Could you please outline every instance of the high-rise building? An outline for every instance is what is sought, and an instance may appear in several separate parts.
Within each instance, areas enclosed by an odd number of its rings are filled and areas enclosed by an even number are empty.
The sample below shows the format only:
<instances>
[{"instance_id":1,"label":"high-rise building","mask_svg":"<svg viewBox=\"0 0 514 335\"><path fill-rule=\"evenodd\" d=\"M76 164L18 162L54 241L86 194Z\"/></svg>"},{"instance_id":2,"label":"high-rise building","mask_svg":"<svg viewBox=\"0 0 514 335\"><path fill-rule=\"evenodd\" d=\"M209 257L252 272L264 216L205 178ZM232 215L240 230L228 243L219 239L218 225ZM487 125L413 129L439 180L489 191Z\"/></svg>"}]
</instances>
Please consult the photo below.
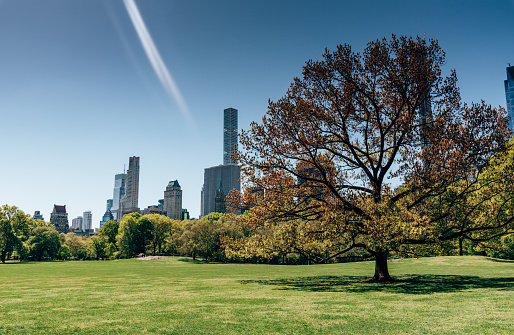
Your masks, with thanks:
<instances>
[{"instance_id":1,"label":"high-rise building","mask_svg":"<svg viewBox=\"0 0 514 335\"><path fill-rule=\"evenodd\" d=\"M126 183L125 188L125 192L122 196L120 200L120 207L118 212L122 214L118 216L119 221L124 214L134 212L140 212L138 205L139 183L140 158L135 156L129 158L129 167L127 171Z\"/></svg>"},{"instance_id":2,"label":"high-rise building","mask_svg":"<svg viewBox=\"0 0 514 335\"><path fill-rule=\"evenodd\" d=\"M238 110L233 108L228 108L224 110L224 122L223 145L223 165L235 163L231 160L231 156L237 148L238 142Z\"/></svg>"},{"instance_id":3,"label":"high-rise building","mask_svg":"<svg viewBox=\"0 0 514 335\"><path fill-rule=\"evenodd\" d=\"M182 220L188 220L190 219L190 215L187 209L182 209Z\"/></svg>"},{"instance_id":4,"label":"high-rise building","mask_svg":"<svg viewBox=\"0 0 514 335\"><path fill-rule=\"evenodd\" d=\"M222 186L220 182L220 187L215 192L215 212L220 213L225 213L226 211L225 199L225 195L222 189Z\"/></svg>"},{"instance_id":5,"label":"high-rise building","mask_svg":"<svg viewBox=\"0 0 514 335\"><path fill-rule=\"evenodd\" d=\"M109 209L107 210L111 210L113 205L113 199L107 199L106 204L106 210Z\"/></svg>"},{"instance_id":6,"label":"high-rise building","mask_svg":"<svg viewBox=\"0 0 514 335\"><path fill-rule=\"evenodd\" d=\"M170 218L176 220L182 220L182 191L177 179L169 182L164 193L164 210L167 214L166 215Z\"/></svg>"},{"instance_id":7,"label":"high-rise building","mask_svg":"<svg viewBox=\"0 0 514 335\"><path fill-rule=\"evenodd\" d=\"M54 203L54 207L50 217L50 222L54 225L56 230L60 233L67 233L68 231L69 226L68 221L68 214L67 214L65 205L55 205Z\"/></svg>"},{"instance_id":8,"label":"high-rise building","mask_svg":"<svg viewBox=\"0 0 514 335\"><path fill-rule=\"evenodd\" d=\"M125 188L126 178L128 176L124 173L122 174L116 174L115 177L115 181L114 186L112 203L111 212L113 214L114 220L118 220L118 213L120 202L122 196L125 192Z\"/></svg>"},{"instance_id":9,"label":"high-rise building","mask_svg":"<svg viewBox=\"0 0 514 335\"><path fill-rule=\"evenodd\" d=\"M83 218L81 231L88 232L90 228L91 230L92 224L92 215L91 211L87 211L83 212Z\"/></svg>"},{"instance_id":10,"label":"high-rise building","mask_svg":"<svg viewBox=\"0 0 514 335\"><path fill-rule=\"evenodd\" d=\"M232 154L237 150L238 139L237 135L238 129L238 110L233 108L226 108L224 112L223 147L223 165L207 168L204 170L204 183L201 194L201 205L200 218L218 210L225 212L225 198L232 189L240 191L240 167L236 165L231 158ZM218 201L216 204L216 198Z\"/></svg>"},{"instance_id":11,"label":"high-rise building","mask_svg":"<svg viewBox=\"0 0 514 335\"><path fill-rule=\"evenodd\" d=\"M202 185L201 194L201 203L200 216L199 215L200 219L203 215L204 211L204 185ZM204 177L205 179L205 174Z\"/></svg>"},{"instance_id":12,"label":"high-rise building","mask_svg":"<svg viewBox=\"0 0 514 335\"><path fill-rule=\"evenodd\" d=\"M204 177L202 209L201 216L205 216L212 212L216 212L216 191L223 191L223 200L232 189L240 191L240 170L238 165L233 164L223 165L207 168L204 171Z\"/></svg>"},{"instance_id":13,"label":"high-rise building","mask_svg":"<svg viewBox=\"0 0 514 335\"><path fill-rule=\"evenodd\" d=\"M100 222L100 229L102 228L105 223L111 220L114 220L114 217L111 211L113 204L113 199L108 199L107 202L106 207L106 211L103 216L102 220Z\"/></svg>"},{"instance_id":14,"label":"high-rise building","mask_svg":"<svg viewBox=\"0 0 514 335\"><path fill-rule=\"evenodd\" d=\"M510 118L509 122L509 126L511 130L514 130L514 66L510 66L510 63L509 65L506 69L507 75L507 80L504 81L507 107L507 111L508 115Z\"/></svg>"},{"instance_id":15,"label":"high-rise building","mask_svg":"<svg viewBox=\"0 0 514 335\"><path fill-rule=\"evenodd\" d=\"M82 229L82 225L83 219L81 216L76 217L78 218L72 219L72 228L76 230L80 230Z\"/></svg>"},{"instance_id":16,"label":"high-rise building","mask_svg":"<svg viewBox=\"0 0 514 335\"><path fill-rule=\"evenodd\" d=\"M33 217L33 219L38 220L43 220L44 222L44 219L41 213L39 212L41 211L35 211Z\"/></svg>"}]
</instances>

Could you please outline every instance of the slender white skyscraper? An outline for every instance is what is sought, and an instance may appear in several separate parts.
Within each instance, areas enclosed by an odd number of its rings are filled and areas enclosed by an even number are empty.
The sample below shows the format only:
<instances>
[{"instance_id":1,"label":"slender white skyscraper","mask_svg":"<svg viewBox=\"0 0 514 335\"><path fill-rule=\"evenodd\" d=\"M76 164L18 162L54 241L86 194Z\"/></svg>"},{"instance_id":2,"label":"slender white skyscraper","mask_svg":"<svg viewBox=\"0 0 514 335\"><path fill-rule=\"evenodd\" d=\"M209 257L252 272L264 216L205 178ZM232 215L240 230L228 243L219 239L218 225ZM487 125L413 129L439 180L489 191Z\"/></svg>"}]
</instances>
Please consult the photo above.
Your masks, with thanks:
<instances>
[{"instance_id":1,"label":"slender white skyscraper","mask_svg":"<svg viewBox=\"0 0 514 335\"><path fill-rule=\"evenodd\" d=\"M91 229L92 225L92 215L91 211L87 211L83 212L82 230L86 232L90 230L88 229Z\"/></svg>"}]
</instances>

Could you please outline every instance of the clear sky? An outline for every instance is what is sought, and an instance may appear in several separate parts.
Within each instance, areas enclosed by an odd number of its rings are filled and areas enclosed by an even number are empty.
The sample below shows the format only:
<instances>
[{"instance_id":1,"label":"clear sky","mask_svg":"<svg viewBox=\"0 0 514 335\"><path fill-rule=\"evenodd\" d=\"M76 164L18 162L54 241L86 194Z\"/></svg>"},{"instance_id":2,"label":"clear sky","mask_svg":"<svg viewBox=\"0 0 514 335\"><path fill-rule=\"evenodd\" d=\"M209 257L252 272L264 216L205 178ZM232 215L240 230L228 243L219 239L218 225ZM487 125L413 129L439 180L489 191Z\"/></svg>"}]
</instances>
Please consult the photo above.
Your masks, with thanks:
<instances>
[{"instance_id":1,"label":"clear sky","mask_svg":"<svg viewBox=\"0 0 514 335\"><path fill-rule=\"evenodd\" d=\"M463 101L468 102L484 100L494 106L505 106L504 82L508 63L514 64L514 0L371 1L201 0L0 0L0 138L2 146L0 166L0 204L15 205L30 214L39 209L48 222L54 204L66 205L70 221L89 209L93 214L93 226L97 228L105 210L106 199L112 198L115 173L121 173L130 156L141 156L139 207L144 208L159 201L169 180L178 180L183 190L183 206L195 217L199 217L204 168L222 164L223 109L230 107L239 109L239 128L248 129L251 121L260 120L267 110L268 99L275 100L284 95L294 77L301 75L302 66L309 59L320 59L325 49L334 50L337 44L347 43L360 52L369 41L397 34L438 39L447 56L445 71L456 68Z\"/></svg>"}]
</instances>

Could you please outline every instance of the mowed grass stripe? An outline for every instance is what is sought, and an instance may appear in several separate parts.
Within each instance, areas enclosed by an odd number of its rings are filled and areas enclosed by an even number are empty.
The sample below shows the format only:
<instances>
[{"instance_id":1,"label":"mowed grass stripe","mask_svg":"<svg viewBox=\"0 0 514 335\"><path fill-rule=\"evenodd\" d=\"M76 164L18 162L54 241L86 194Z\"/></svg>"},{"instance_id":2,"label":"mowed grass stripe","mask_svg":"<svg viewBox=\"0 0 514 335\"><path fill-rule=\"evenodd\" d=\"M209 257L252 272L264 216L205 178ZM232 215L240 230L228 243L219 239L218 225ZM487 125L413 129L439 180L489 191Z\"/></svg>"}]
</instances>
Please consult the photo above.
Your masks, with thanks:
<instances>
[{"instance_id":1,"label":"mowed grass stripe","mask_svg":"<svg viewBox=\"0 0 514 335\"><path fill-rule=\"evenodd\" d=\"M373 262L302 266L282 266L247 264L207 264L179 258L171 258L148 261L133 260L23 263L0 265L0 334L208 334L453 334L457 333L494 334L510 334L514 328L514 263L479 257L436 257L390 262L390 271L398 281L392 284L375 284L363 282L372 276L374 266Z\"/></svg>"}]
</instances>

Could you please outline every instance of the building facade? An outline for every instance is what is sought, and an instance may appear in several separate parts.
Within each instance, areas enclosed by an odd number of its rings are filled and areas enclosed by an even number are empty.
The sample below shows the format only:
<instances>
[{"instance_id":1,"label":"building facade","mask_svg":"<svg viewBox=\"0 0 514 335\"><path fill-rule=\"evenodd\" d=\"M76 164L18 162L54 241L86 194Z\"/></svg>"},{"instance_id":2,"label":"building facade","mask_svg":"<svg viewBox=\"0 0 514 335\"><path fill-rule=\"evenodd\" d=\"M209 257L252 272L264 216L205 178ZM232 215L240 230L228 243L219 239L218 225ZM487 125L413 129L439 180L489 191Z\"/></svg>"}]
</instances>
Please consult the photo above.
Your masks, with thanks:
<instances>
[{"instance_id":1,"label":"building facade","mask_svg":"<svg viewBox=\"0 0 514 335\"><path fill-rule=\"evenodd\" d=\"M81 230L85 232L88 232L90 228L91 230L92 224L92 215L91 211L84 211L83 214L82 218L83 218Z\"/></svg>"},{"instance_id":2,"label":"building facade","mask_svg":"<svg viewBox=\"0 0 514 335\"><path fill-rule=\"evenodd\" d=\"M33 217L33 219L38 220L43 220L44 222L44 219L41 213L39 212L41 211L35 211Z\"/></svg>"},{"instance_id":3,"label":"building facade","mask_svg":"<svg viewBox=\"0 0 514 335\"><path fill-rule=\"evenodd\" d=\"M83 219L82 216L78 216L77 218L72 219L72 224L71 228L73 228L75 230L81 230L82 226Z\"/></svg>"},{"instance_id":4,"label":"building facade","mask_svg":"<svg viewBox=\"0 0 514 335\"><path fill-rule=\"evenodd\" d=\"M125 187L126 179L127 175L125 173L121 174L116 174L115 177L115 181L114 185L111 212L113 214L114 220L118 220L118 213L120 202L122 196L125 192Z\"/></svg>"},{"instance_id":5,"label":"building facade","mask_svg":"<svg viewBox=\"0 0 514 335\"><path fill-rule=\"evenodd\" d=\"M237 148L238 144L238 110L233 108L228 108L224 110L223 148L223 164L225 165L234 163L231 158L231 156Z\"/></svg>"},{"instance_id":6,"label":"building facade","mask_svg":"<svg viewBox=\"0 0 514 335\"><path fill-rule=\"evenodd\" d=\"M215 212L220 213L226 213L225 196L225 195L222 189L222 185L220 183L220 187L215 192Z\"/></svg>"},{"instance_id":7,"label":"building facade","mask_svg":"<svg viewBox=\"0 0 514 335\"><path fill-rule=\"evenodd\" d=\"M182 209L182 220L190 220L190 215L187 209Z\"/></svg>"},{"instance_id":8,"label":"building facade","mask_svg":"<svg viewBox=\"0 0 514 335\"><path fill-rule=\"evenodd\" d=\"M52 212L50 216L50 223L52 223L57 231L60 233L67 233L69 228L68 219L68 214L67 214L65 205L55 205L54 203L54 207Z\"/></svg>"},{"instance_id":9,"label":"building facade","mask_svg":"<svg viewBox=\"0 0 514 335\"><path fill-rule=\"evenodd\" d=\"M164 193L164 210L169 218L176 220L182 220L182 191L177 179L169 182Z\"/></svg>"},{"instance_id":10,"label":"building facade","mask_svg":"<svg viewBox=\"0 0 514 335\"><path fill-rule=\"evenodd\" d=\"M201 217L205 216L212 212L216 212L216 191L223 193L223 200L226 196L232 190L240 191L240 171L239 166L232 164L227 165L223 165L207 168L204 171L204 182L202 196L203 194L202 205L203 203Z\"/></svg>"},{"instance_id":11,"label":"building facade","mask_svg":"<svg viewBox=\"0 0 514 335\"><path fill-rule=\"evenodd\" d=\"M509 128L514 131L514 66L509 65L506 69L507 75L507 80L504 81L507 107L507 111L509 118L510 116L509 123Z\"/></svg>"},{"instance_id":12,"label":"building facade","mask_svg":"<svg viewBox=\"0 0 514 335\"><path fill-rule=\"evenodd\" d=\"M118 220L121 220L121 217L125 214L135 212L140 212L138 205L139 183L140 162L140 158L134 156L129 158L129 167L126 174L126 180L125 191L120 200L120 205L118 211Z\"/></svg>"},{"instance_id":13,"label":"building facade","mask_svg":"<svg viewBox=\"0 0 514 335\"><path fill-rule=\"evenodd\" d=\"M113 199L108 199L106 205L106 211L103 216L101 221L100 222L100 229L102 228L105 223L111 220L114 220L114 215L113 215L111 210L113 205Z\"/></svg>"}]
</instances>

